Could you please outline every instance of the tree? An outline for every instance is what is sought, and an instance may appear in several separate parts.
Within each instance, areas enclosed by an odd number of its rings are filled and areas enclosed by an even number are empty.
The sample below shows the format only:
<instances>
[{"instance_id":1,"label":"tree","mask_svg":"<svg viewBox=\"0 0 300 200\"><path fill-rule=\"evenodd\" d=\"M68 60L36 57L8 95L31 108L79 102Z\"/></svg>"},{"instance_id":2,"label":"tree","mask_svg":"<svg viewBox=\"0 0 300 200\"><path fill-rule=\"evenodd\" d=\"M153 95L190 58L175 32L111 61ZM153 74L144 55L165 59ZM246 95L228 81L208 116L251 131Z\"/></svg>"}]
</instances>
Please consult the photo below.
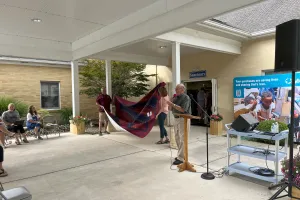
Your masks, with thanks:
<instances>
[{"instance_id":1,"label":"tree","mask_svg":"<svg viewBox=\"0 0 300 200\"><path fill-rule=\"evenodd\" d=\"M120 96L124 98L133 97L137 97L143 95L149 91L149 86L148 82L150 77L156 75L154 74L147 75L144 71L147 65L143 64L130 63L126 62L112 61L111 65L112 69L112 95ZM101 88L105 87L105 82L106 78L105 73L105 62L100 60L86 60L86 65L81 68L79 73L80 75L80 82L82 89L79 93L88 95L90 97L95 97L101 92Z\"/></svg>"}]
</instances>

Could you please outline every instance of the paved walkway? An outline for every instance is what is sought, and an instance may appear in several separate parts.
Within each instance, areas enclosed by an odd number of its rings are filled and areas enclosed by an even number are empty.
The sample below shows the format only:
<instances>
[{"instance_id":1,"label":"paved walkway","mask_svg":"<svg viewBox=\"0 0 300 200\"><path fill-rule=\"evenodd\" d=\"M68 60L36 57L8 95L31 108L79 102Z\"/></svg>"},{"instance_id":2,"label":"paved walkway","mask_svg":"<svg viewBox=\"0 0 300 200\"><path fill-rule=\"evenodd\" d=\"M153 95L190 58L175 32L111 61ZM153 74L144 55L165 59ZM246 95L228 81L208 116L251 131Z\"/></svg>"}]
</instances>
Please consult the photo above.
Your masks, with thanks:
<instances>
[{"instance_id":1,"label":"paved walkway","mask_svg":"<svg viewBox=\"0 0 300 200\"><path fill-rule=\"evenodd\" d=\"M233 176L226 176L211 181L207 181L200 178L201 172L205 172L206 158L205 128L199 127L192 127L190 136L189 153L190 161L196 165L197 173L184 172L179 173L174 166L170 169L171 155L176 156L176 150L172 150L166 145L155 145L159 137L158 127L154 127L151 133L145 138L141 139L127 133L114 133L100 137L96 135L82 135L78 136L67 133L63 134L60 138L53 136L47 140L39 141L32 139L29 144L19 146L13 145L5 150L5 159L4 166L10 175L0 179L6 189L18 186L26 186L33 195L33 199L42 200L74 200L78 199L93 200L168 200L180 200L184 199L197 200L266 200L276 191L269 191L266 183L243 177ZM210 156L210 166L214 171L226 166L226 137L210 136L209 142ZM265 161L245 158L249 163L265 166ZM252 143L252 145L262 146L266 145ZM272 163L267 163L272 167Z\"/></svg>"}]
</instances>

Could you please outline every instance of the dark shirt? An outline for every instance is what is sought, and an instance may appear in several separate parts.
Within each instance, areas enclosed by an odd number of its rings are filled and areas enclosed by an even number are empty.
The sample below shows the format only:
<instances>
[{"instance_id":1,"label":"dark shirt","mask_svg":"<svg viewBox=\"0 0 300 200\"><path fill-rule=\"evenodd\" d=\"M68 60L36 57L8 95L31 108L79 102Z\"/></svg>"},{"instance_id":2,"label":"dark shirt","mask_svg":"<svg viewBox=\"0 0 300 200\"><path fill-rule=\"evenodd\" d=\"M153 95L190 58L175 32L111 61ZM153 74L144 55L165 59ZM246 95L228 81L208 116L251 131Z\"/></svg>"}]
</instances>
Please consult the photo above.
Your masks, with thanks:
<instances>
[{"instance_id":1,"label":"dark shirt","mask_svg":"<svg viewBox=\"0 0 300 200\"><path fill-rule=\"evenodd\" d=\"M185 112L183 113L179 111L173 108L172 110L173 114L184 114L184 113L187 114L191 114L191 100L189 96L185 94L180 94L182 95L178 95L173 99L173 103L179 106L184 109Z\"/></svg>"},{"instance_id":2,"label":"dark shirt","mask_svg":"<svg viewBox=\"0 0 300 200\"><path fill-rule=\"evenodd\" d=\"M111 112L110 107L110 103L111 105L112 100L110 96L106 94L99 94L99 95L96 100L96 102L100 105L104 107L107 112ZM99 107L99 112L104 112L103 108Z\"/></svg>"}]
</instances>

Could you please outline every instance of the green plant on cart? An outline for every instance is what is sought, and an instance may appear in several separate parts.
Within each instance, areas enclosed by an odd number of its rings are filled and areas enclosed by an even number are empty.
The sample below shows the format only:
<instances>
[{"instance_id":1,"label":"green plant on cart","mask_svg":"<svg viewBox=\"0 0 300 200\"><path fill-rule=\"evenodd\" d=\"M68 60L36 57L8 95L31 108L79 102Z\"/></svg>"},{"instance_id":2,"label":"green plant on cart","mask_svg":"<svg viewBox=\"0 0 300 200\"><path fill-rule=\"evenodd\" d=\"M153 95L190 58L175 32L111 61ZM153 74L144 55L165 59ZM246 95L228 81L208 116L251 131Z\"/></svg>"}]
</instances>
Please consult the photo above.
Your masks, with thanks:
<instances>
[{"instance_id":1,"label":"green plant on cart","mask_svg":"<svg viewBox=\"0 0 300 200\"><path fill-rule=\"evenodd\" d=\"M287 124L284 123L279 121L270 120L266 120L259 123L259 124L256 128L256 130L264 132L269 132L271 131L271 127L274 122L277 122L279 125L279 132L281 132L289 129L287 125ZM267 139L249 138L245 138L243 137L244 140L253 141L262 143L271 144L275 144L275 141L267 140ZM284 146L284 140L281 140L280 142L280 146Z\"/></svg>"},{"instance_id":2,"label":"green plant on cart","mask_svg":"<svg viewBox=\"0 0 300 200\"><path fill-rule=\"evenodd\" d=\"M285 130L288 130L288 126L285 123L273 120L268 120L260 122L258 126L257 125L256 130L264 132L270 132L271 130L272 125L275 121L276 122L279 124L279 132L281 132Z\"/></svg>"}]
</instances>

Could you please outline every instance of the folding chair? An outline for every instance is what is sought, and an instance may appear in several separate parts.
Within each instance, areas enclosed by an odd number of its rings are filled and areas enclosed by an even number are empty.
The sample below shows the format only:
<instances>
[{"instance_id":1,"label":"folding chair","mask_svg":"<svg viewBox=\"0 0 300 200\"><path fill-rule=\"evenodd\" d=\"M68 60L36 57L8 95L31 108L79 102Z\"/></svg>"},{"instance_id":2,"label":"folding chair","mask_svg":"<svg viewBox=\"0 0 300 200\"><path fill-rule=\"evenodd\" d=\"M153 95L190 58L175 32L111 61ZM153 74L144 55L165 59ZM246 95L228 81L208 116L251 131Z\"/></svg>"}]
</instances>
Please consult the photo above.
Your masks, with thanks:
<instances>
[{"instance_id":1,"label":"folding chair","mask_svg":"<svg viewBox=\"0 0 300 200\"><path fill-rule=\"evenodd\" d=\"M32 196L28 190L24 187L19 187L7 190L4 190L1 183L1 188L0 195L2 200L31 200L32 198Z\"/></svg>"},{"instance_id":2,"label":"folding chair","mask_svg":"<svg viewBox=\"0 0 300 200\"><path fill-rule=\"evenodd\" d=\"M42 132L41 133L46 135L47 139L48 138L48 134L54 133L54 134L58 133L60 137L60 132L61 132L58 123L57 125L57 121L55 117L53 116L45 116L43 119L42 126L42 130L41 130Z\"/></svg>"}]
</instances>

